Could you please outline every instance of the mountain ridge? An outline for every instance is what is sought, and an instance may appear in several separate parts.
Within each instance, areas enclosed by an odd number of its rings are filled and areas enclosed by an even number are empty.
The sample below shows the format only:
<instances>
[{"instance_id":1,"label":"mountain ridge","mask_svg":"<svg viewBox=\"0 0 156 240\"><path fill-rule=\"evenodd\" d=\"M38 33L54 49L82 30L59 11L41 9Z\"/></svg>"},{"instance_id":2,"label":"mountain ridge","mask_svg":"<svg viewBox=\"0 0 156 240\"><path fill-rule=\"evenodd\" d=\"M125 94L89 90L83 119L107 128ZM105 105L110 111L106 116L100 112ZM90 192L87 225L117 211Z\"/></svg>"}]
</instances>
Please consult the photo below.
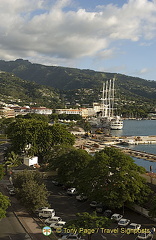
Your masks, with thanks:
<instances>
[{"instance_id":1,"label":"mountain ridge","mask_svg":"<svg viewBox=\"0 0 156 240\"><path fill-rule=\"evenodd\" d=\"M100 87L101 83L106 80L115 77L119 80L119 85L123 84L123 81L128 80L134 81L141 82L141 84L152 86L153 84L156 88L156 81L146 80L141 78L129 76L122 74L116 73L100 72L88 69L83 69L73 68L58 66L48 66L36 63L32 63L27 60L19 59L13 61L8 61L0 60L0 70L13 73L17 76L25 80L33 81L39 84L50 86L62 90L71 90L79 88L93 88Z\"/></svg>"},{"instance_id":2,"label":"mountain ridge","mask_svg":"<svg viewBox=\"0 0 156 240\"><path fill-rule=\"evenodd\" d=\"M98 102L101 97L102 84L107 80L112 79L114 76L116 79L115 84L116 92L115 97L120 99L117 104L121 114L125 112L146 112L146 116L148 112L154 111L156 103L156 81L147 80L136 77L133 77L117 73L96 72L94 70L71 68L55 66L47 66L39 64L29 62L28 60L18 59L14 61L8 61L0 60L0 70L4 71L9 72L30 83L41 85L45 87L52 88L57 92L58 96L61 106L69 108L70 107L84 107L88 106L91 107L93 102ZM45 106L50 106L58 107L58 100L55 105L54 100L46 99ZM48 104L48 101L52 101L54 104ZM38 98L41 96L38 94ZM144 115L140 113L141 116ZM29 91L26 92L29 94Z\"/></svg>"}]
</instances>

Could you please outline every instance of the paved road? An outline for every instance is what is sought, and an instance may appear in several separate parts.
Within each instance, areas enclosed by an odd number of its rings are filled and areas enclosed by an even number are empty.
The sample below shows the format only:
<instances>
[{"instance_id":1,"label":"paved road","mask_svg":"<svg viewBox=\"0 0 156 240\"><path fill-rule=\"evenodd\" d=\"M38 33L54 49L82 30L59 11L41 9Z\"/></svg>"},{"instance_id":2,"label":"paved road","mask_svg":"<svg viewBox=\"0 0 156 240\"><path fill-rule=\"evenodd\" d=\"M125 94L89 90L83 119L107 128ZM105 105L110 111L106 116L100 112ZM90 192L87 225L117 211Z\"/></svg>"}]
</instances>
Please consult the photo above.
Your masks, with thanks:
<instances>
[{"instance_id":1,"label":"paved road","mask_svg":"<svg viewBox=\"0 0 156 240\"><path fill-rule=\"evenodd\" d=\"M75 218L75 214L78 212L84 212L86 211L91 213L93 210L90 208L88 200L87 202L78 202L74 196L68 196L64 190L63 191L61 187L54 186L51 182L52 181L46 181L48 189L50 192L49 202L51 205L51 207L55 209L56 213L56 215L61 217L64 221L68 221ZM142 228L150 229L154 226L156 226L156 223L141 215L126 208L125 207L124 216L124 217L129 219L132 221L130 222L138 223L142 225ZM137 235L138 234L126 234L124 230L123 232L125 233L120 233L120 229L117 234L111 233L104 233L100 232L96 235L93 236L93 240L104 240L102 239L109 240L117 240L121 239L126 240L131 240L136 239ZM114 229L118 227L117 223L113 223L110 228ZM122 214L122 210L118 213Z\"/></svg>"},{"instance_id":2,"label":"paved road","mask_svg":"<svg viewBox=\"0 0 156 240\"><path fill-rule=\"evenodd\" d=\"M23 228L15 216L12 212L11 206L10 208L8 208L7 214L6 218L2 219L0 222L0 240L28 240L30 239L28 235Z\"/></svg>"}]
</instances>

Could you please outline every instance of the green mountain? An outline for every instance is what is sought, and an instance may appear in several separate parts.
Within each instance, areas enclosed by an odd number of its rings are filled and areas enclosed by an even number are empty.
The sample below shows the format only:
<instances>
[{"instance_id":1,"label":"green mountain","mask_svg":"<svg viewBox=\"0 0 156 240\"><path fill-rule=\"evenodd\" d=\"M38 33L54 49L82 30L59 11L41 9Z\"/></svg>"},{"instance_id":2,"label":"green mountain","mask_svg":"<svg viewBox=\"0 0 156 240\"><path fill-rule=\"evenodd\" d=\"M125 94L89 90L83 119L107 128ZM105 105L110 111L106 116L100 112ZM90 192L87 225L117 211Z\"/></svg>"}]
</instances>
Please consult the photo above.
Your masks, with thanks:
<instances>
[{"instance_id":1,"label":"green mountain","mask_svg":"<svg viewBox=\"0 0 156 240\"><path fill-rule=\"evenodd\" d=\"M148 81L140 78L127 76L125 75L113 73L99 72L91 70L82 70L74 68L59 67L53 66L47 66L39 64L33 64L26 60L18 59L14 61L8 61L0 60L0 70L13 73L22 79L32 81L37 83L55 88L62 90L69 90L85 88L97 88L101 87L103 81L113 78L115 76L117 80L118 89L119 88L123 91L129 92L129 94L135 95L135 94L149 98L155 98L156 81Z\"/></svg>"},{"instance_id":2,"label":"green mountain","mask_svg":"<svg viewBox=\"0 0 156 240\"><path fill-rule=\"evenodd\" d=\"M117 89L115 96L121 99L117 106L121 113L128 112L140 112L140 111L148 113L154 109L156 102L156 81L150 81L136 77L133 77L115 73L99 72L91 70L82 70L74 68L61 67L51 66L47 66L39 64L33 64L26 60L18 59L14 61L6 61L0 60L0 70L8 72L14 74L22 79L40 84L45 86L49 86L58 89L62 102L71 107L80 106L91 106L93 102L99 101L101 95L100 91L102 88L102 83L105 81L114 77L116 78L115 84L115 88ZM24 93L32 98L33 94L28 92L32 89L30 88ZM40 99L41 92L40 95L36 94L34 96ZM36 87L32 87L35 92Z\"/></svg>"},{"instance_id":3,"label":"green mountain","mask_svg":"<svg viewBox=\"0 0 156 240\"><path fill-rule=\"evenodd\" d=\"M1 71L0 74L0 96L1 102L10 103L17 103L20 105L25 105L25 104L37 106L46 106L48 107L61 106L60 101L59 95L52 87L48 87L32 82L31 82L21 79L13 74Z\"/></svg>"}]
</instances>

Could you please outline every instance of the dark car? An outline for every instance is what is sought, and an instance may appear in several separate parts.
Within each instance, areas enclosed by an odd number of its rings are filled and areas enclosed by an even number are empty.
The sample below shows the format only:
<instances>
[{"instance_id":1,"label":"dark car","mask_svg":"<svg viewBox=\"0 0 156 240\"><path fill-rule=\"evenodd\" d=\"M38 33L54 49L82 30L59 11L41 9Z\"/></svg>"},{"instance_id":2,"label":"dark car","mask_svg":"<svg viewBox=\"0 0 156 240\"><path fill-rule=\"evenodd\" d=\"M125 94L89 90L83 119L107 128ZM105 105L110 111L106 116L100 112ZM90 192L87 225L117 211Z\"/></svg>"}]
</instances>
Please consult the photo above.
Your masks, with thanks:
<instances>
[{"instance_id":1,"label":"dark car","mask_svg":"<svg viewBox=\"0 0 156 240\"><path fill-rule=\"evenodd\" d=\"M96 209L97 214L98 213L102 213L108 208L102 203L98 203L100 204L97 204Z\"/></svg>"},{"instance_id":2,"label":"dark car","mask_svg":"<svg viewBox=\"0 0 156 240\"><path fill-rule=\"evenodd\" d=\"M111 217L113 214L112 210L107 209L107 210L104 211L103 215L108 218L112 218Z\"/></svg>"}]
</instances>

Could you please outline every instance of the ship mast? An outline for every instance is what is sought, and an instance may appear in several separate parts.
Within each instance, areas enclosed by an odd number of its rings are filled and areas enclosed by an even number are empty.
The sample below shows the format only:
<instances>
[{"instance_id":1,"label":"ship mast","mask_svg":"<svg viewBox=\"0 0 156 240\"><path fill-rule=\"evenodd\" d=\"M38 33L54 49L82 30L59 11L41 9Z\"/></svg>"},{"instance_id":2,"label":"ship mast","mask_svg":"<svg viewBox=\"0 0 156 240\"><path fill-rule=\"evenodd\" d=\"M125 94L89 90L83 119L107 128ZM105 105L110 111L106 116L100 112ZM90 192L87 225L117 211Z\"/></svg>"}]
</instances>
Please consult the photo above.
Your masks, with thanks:
<instances>
[{"instance_id":1,"label":"ship mast","mask_svg":"<svg viewBox=\"0 0 156 240\"><path fill-rule=\"evenodd\" d=\"M115 78L113 78L113 80L106 81L106 83L103 83L102 98L101 97L102 103L102 117L109 118L109 119L113 117L114 115L114 86Z\"/></svg>"},{"instance_id":2,"label":"ship mast","mask_svg":"<svg viewBox=\"0 0 156 240\"><path fill-rule=\"evenodd\" d=\"M114 88L115 78L113 78L112 89L112 118L114 115L114 90L115 92Z\"/></svg>"}]
</instances>

